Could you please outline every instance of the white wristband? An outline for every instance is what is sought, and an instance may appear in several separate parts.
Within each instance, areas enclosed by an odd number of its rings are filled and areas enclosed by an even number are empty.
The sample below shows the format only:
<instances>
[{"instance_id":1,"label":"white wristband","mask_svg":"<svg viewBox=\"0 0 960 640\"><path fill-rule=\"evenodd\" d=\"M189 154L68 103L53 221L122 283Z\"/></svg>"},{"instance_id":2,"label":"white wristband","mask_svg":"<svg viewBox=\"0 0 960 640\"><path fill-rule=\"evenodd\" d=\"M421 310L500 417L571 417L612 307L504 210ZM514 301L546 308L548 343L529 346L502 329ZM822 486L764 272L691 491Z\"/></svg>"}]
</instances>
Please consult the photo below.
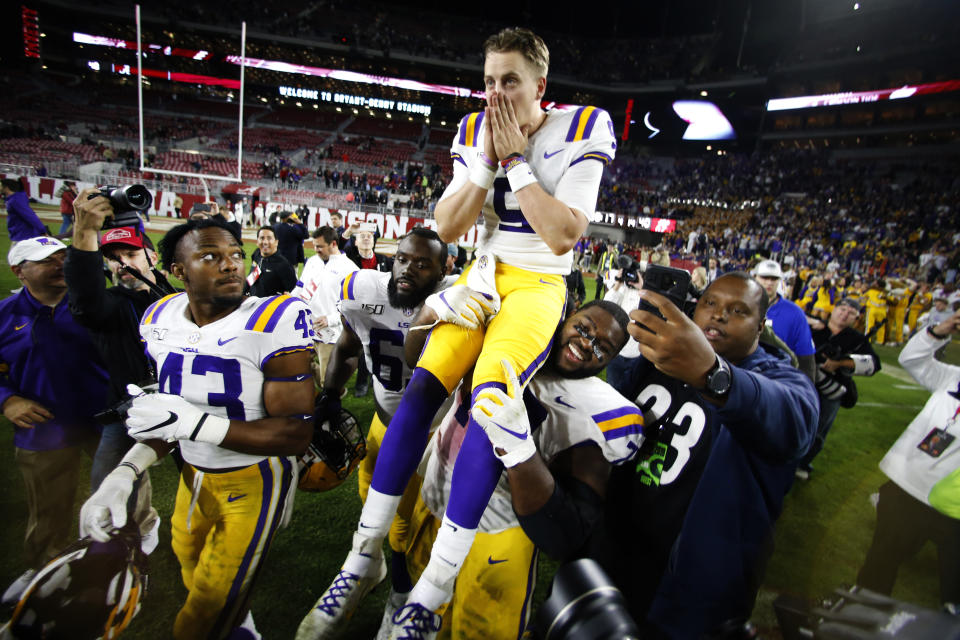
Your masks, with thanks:
<instances>
[{"instance_id":1,"label":"white wristband","mask_svg":"<svg viewBox=\"0 0 960 640\"><path fill-rule=\"evenodd\" d=\"M496 169L488 167L479 157L476 163L475 163L470 172L469 178L470 182L487 191L492 188L496 174Z\"/></svg>"},{"instance_id":2,"label":"white wristband","mask_svg":"<svg viewBox=\"0 0 960 640\"><path fill-rule=\"evenodd\" d=\"M131 467L131 470L136 469L138 477L149 467L156 462L158 458L155 450L148 445L141 443L135 443L123 458L120 464Z\"/></svg>"},{"instance_id":3,"label":"white wristband","mask_svg":"<svg viewBox=\"0 0 960 640\"><path fill-rule=\"evenodd\" d=\"M516 163L506 174L512 193L517 193L518 191L531 184L538 182L527 162Z\"/></svg>"},{"instance_id":4,"label":"white wristband","mask_svg":"<svg viewBox=\"0 0 960 640\"><path fill-rule=\"evenodd\" d=\"M204 442L215 445L220 445L225 438L230 425L229 419L204 413L205 419L201 418L188 439L199 442Z\"/></svg>"}]
</instances>

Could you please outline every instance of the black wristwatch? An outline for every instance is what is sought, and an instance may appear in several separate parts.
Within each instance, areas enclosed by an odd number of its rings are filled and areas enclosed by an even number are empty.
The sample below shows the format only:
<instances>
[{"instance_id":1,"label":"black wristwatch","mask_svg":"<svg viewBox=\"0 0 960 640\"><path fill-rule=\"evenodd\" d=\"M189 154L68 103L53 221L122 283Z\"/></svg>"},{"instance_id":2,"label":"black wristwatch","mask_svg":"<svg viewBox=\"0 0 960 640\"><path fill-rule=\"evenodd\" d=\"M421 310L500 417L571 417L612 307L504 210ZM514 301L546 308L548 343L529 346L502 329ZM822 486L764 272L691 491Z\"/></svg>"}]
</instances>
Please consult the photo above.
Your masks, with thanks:
<instances>
[{"instance_id":1,"label":"black wristwatch","mask_svg":"<svg viewBox=\"0 0 960 640\"><path fill-rule=\"evenodd\" d=\"M732 381L732 373L729 364L717 354L715 365L707 372L705 392L715 397L723 397L727 395L730 389Z\"/></svg>"}]
</instances>

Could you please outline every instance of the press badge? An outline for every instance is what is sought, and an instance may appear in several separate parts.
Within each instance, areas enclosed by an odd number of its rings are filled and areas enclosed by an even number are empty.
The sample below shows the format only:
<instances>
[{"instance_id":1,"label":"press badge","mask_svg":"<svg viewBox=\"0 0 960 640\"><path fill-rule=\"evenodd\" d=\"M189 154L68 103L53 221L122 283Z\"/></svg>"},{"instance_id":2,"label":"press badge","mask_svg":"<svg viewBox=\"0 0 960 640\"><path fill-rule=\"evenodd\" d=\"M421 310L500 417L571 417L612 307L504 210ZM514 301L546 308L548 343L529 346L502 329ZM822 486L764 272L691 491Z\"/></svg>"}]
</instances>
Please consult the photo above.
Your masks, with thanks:
<instances>
[{"instance_id":1,"label":"press badge","mask_svg":"<svg viewBox=\"0 0 960 640\"><path fill-rule=\"evenodd\" d=\"M939 457L955 439L956 437L939 428L935 428L930 432L918 446L919 449L928 455L935 458Z\"/></svg>"}]
</instances>

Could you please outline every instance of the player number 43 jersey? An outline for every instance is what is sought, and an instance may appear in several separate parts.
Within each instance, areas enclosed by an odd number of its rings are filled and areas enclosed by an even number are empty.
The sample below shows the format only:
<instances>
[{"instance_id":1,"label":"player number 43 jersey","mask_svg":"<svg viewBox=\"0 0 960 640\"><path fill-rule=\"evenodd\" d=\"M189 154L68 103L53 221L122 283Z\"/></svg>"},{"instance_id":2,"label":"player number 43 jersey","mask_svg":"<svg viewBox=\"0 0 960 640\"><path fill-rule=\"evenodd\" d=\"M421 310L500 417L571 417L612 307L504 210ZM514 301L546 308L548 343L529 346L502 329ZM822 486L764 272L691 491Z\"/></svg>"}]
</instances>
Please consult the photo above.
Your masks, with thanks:
<instances>
[{"instance_id":1,"label":"player number 43 jersey","mask_svg":"<svg viewBox=\"0 0 960 640\"><path fill-rule=\"evenodd\" d=\"M156 361L160 391L181 396L195 406L211 414L235 420L250 421L267 417L263 401L264 367L272 357L312 349L313 333L310 309L301 300L285 295L263 298L247 297L234 312L201 328L188 318L187 294L179 293L163 298L147 309L141 320L140 331L150 356ZM206 468L224 468L243 467L260 462L265 456L251 455L232 451L207 443L182 440L180 446L183 457L189 464Z\"/></svg>"}]
</instances>

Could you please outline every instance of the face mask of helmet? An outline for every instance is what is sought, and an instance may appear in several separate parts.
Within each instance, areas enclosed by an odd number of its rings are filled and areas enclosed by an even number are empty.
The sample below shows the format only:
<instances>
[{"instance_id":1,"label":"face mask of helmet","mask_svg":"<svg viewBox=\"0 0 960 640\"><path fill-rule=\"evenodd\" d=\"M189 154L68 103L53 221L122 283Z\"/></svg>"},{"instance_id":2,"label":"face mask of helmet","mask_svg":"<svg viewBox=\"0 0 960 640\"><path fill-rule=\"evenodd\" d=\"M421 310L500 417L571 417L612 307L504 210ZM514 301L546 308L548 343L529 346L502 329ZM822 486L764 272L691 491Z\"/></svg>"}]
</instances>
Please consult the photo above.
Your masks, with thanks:
<instances>
[{"instance_id":1,"label":"face mask of helmet","mask_svg":"<svg viewBox=\"0 0 960 640\"><path fill-rule=\"evenodd\" d=\"M340 485L359 464L366 454L365 437L355 417L347 410L337 407L331 411L322 410L323 394L318 398L314 421L314 434L308 449L298 460L298 466L300 470L299 489L314 492L328 491Z\"/></svg>"},{"instance_id":2,"label":"face mask of helmet","mask_svg":"<svg viewBox=\"0 0 960 640\"><path fill-rule=\"evenodd\" d=\"M135 524L129 521L126 526L116 532L108 542L102 543L86 538L77 541L41 568L25 589L15 607L11 620L0 632L0 636L20 639L81 640L118 637L137 613L147 585L147 560L140 548L140 534Z\"/></svg>"}]
</instances>

